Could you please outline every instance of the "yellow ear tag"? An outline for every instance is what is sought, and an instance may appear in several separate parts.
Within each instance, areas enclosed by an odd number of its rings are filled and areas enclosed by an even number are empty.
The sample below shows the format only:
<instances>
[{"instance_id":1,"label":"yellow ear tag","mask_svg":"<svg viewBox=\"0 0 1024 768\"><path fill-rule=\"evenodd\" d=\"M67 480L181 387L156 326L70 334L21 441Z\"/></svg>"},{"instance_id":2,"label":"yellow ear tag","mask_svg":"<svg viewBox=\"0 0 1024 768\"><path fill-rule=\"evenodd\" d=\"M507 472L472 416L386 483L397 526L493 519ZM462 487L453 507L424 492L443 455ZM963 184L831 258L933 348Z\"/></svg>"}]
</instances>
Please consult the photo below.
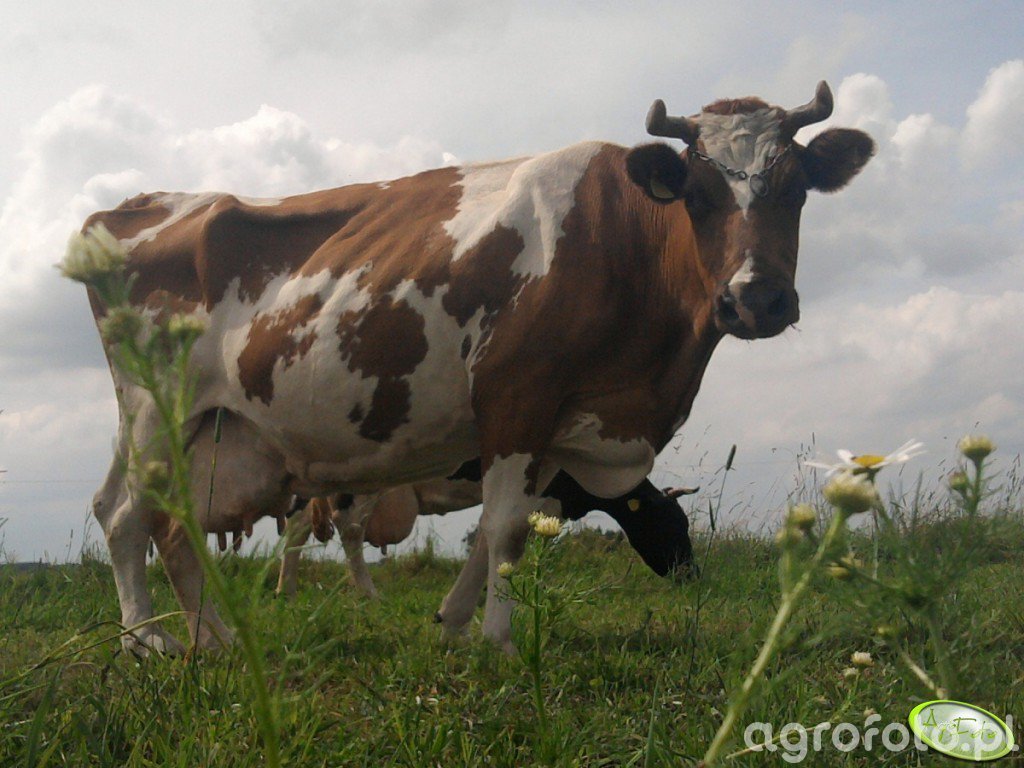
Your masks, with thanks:
<instances>
[{"instance_id":1,"label":"yellow ear tag","mask_svg":"<svg viewBox=\"0 0 1024 768\"><path fill-rule=\"evenodd\" d=\"M650 190L653 196L659 199L668 200L673 200L676 196L669 188L656 178L650 178Z\"/></svg>"},{"instance_id":2,"label":"yellow ear tag","mask_svg":"<svg viewBox=\"0 0 1024 768\"><path fill-rule=\"evenodd\" d=\"M641 505L638 499L633 498L627 501L627 506L630 511L635 512L639 511Z\"/></svg>"}]
</instances>

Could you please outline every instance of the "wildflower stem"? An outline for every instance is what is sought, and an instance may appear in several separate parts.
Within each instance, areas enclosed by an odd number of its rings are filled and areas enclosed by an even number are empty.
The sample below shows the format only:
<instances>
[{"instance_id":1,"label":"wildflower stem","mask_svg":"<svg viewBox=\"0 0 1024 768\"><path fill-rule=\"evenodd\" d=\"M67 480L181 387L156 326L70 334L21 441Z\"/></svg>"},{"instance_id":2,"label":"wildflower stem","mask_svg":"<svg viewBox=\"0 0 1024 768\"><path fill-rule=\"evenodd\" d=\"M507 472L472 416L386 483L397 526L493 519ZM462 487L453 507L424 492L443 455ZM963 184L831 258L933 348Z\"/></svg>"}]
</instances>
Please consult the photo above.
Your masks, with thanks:
<instances>
[{"instance_id":1,"label":"wildflower stem","mask_svg":"<svg viewBox=\"0 0 1024 768\"><path fill-rule=\"evenodd\" d=\"M140 356L136 359L142 385L150 392L165 429L166 449L171 462L172 487L168 498L162 500L162 508L182 525L211 588L236 628L249 672L249 678L254 698L254 710L266 748L266 763L271 768L276 768L280 763L279 727L276 707L267 685L263 651L250 624L248 612L231 590L225 577L207 546L205 533L192 509L187 452L185 448L184 417L191 392L188 384L187 365L191 344L187 344L176 355L172 368L174 372L173 381L164 387L152 357ZM196 635L200 630L201 616L196 616Z\"/></svg>"},{"instance_id":2,"label":"wildflower stem","mask_svg":"<svg viewBox=\"0 0 1024 768\"><path fill-rule=\"evenodd\" d=\"M923 668L918 665L910 656L905 649L899 648L898 653L902 661L919 680L931 691L933 695L940 699L944 699L948 695L948 691L936 684Z\"/></svg>"},{"instance_id":3,"label":"wildflower stem","mask_svg":"<svg viewBox=\"0 0 1024 768\"><path fill-rule=\"evenodd\" d=\"M533 686L533 694L538 717L542 758L550 764L552 758L550 737L542 683L542 613L540 581L541 577L541 562L549 540L545 539L540 543L541 551L534 560L533 567L532 624L532 646L529 663Z\"/></svg>"},{"instance_id":4,"label":"wildflower stem","mask_svg":"<svg viewBox=\"0 0 1024 768\"><path fill-rule=\"evenodd\" d=\"M953 690L955 686L954 672L950 660L950 655L933 611L928 610L924 612L926 624L935 654L939 675L945 691Z\"/></svg>"},{"instance_id":5,"label":"wildflower stem","mask_svg":"<svg viewBox=\"0 0 1024 768\"><path fill-rule=\"evenodd\" d=\"M753 694L763 679L766 668L778 650L781 643L783 630L796 609L805 591L829 550L845 528L846 515L838 511L833 517L829 526L810 562L798 579L784 592L782 601L759 653L738 694L730 705L725 717L704 757L703 764L708 767L716 763L739 719L746 709Z\"/></svg>"}]
</instances>

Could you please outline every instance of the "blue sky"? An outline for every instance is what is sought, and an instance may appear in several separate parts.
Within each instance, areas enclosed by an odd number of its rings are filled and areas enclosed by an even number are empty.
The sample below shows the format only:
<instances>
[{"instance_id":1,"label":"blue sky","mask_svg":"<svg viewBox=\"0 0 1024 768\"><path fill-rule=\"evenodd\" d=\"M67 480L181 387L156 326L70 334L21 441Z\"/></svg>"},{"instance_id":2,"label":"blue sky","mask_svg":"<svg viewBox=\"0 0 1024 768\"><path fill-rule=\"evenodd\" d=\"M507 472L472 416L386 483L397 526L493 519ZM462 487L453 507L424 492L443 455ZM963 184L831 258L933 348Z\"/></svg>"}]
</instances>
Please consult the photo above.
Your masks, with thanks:
<instances>
[{"instance_id":1,"label":"blue sky","mask_svg":"<svg viewBox=\"0 0 1024 768\"><path fill-rule=\"evenodd\" d=\"M112 389L84 295L54 272L68 235L88 213L141 191L219 189L250 195L277 195L394 176L452 162L486 160L554 149L586 138L642 143L644 115L653 98L664 98L673 112L691 113L718 97L756 94L786 107L806 102L820 79L828 79L838 98L833 124L864 128L875 137L880 153L847 191L812 198L804 212L798 281L803 317L798 328L768 342L723 342L713 359L690 421L659 459L655 479L710 487L731 443L740 445L726 506L738 524L771 523L798 482L796 457L811 450L825 457L838 448L882 453L916 437L930 449L913 467L936 475L952 461L954 440L966 431L985 430L999 443L1003 467L1024 447L1024 99L1024 5L1018 2L952 3L771 3L484 3L461 0L386 2L179 2L173 9L101 1L80 6L47 1L4 8L0 42L5 119L0 124L0 464L0 533L6 553L24 559L77 553L90 497L105 473L117 420ZM456 543L466 517L432 525Z\"/></svg>"}]
</instances>

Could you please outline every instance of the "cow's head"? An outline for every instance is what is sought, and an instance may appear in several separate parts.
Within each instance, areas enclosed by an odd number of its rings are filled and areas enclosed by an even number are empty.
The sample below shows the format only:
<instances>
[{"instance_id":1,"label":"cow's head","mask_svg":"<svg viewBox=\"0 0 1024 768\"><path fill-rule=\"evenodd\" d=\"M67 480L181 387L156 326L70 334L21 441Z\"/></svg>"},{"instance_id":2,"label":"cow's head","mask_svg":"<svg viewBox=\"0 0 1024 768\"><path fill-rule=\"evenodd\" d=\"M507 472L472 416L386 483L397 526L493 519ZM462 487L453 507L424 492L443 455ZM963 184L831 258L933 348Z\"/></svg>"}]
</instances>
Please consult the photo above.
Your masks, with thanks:
<instances>
[{"instance_id":1,"label":"cow's head","mask_svg":"<svg viewBox=\"0 0 1024 768\"><path fill-rule=\"evenodd\" d=\"M649 134L681 139L689 146L682 156L663 143L635 147L626 158L628 175L654 201L665 204L683 200L699 247L701 272L714 292L714 322L721 332L744 338L773 337L799 318L798 297L794 286L797 257L800 213L808 190L838 191L855 176L875 152L872 138L858 130L829 128L803 147L792 139L801 127L824 120L832 113L833 101L829 86L822 80L812 101L791 111L771 106L756 98L716 101L694 117L670 117L662 101L655 101L646 119Z\"/></svg>"},{"instance_id":2,"label":"cow's head","mask_svg":"<svg viewBox=\"0 0 1024 768\"><path fill-rule=\"evenodd\" d=\"M689 579L699 576L699 570L693 559L688 520L678 500L680 496L694 491L686 489L667 489L660 491L649 482L645 482L631 493L605 503L601 508L619 524L631 545L651 569L660 576L674 576Z\"/></svg>"}]
</instances>

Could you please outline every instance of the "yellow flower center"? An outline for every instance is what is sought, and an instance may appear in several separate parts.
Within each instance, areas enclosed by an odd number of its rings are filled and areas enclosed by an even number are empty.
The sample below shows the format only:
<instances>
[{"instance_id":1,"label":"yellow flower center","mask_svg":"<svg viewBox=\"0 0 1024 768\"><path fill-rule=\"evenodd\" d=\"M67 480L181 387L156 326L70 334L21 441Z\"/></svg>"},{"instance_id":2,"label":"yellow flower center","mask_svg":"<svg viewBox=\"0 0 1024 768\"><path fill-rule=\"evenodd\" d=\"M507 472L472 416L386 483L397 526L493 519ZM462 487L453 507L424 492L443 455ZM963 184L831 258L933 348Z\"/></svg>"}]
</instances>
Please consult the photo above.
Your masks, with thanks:
<instances>
[{"instance_id":1,"label":"yellow flower center","mask_svg":"<svg viewBox=\"0 0 1024 768\"><path fill-rule=\"evenodd\" d=\"M866 469L870 469L884 461L885 457L884 456L869 454L864 454L866 455L855 456L851 459L853 462Z\"/></svg>"}]
</instances>

